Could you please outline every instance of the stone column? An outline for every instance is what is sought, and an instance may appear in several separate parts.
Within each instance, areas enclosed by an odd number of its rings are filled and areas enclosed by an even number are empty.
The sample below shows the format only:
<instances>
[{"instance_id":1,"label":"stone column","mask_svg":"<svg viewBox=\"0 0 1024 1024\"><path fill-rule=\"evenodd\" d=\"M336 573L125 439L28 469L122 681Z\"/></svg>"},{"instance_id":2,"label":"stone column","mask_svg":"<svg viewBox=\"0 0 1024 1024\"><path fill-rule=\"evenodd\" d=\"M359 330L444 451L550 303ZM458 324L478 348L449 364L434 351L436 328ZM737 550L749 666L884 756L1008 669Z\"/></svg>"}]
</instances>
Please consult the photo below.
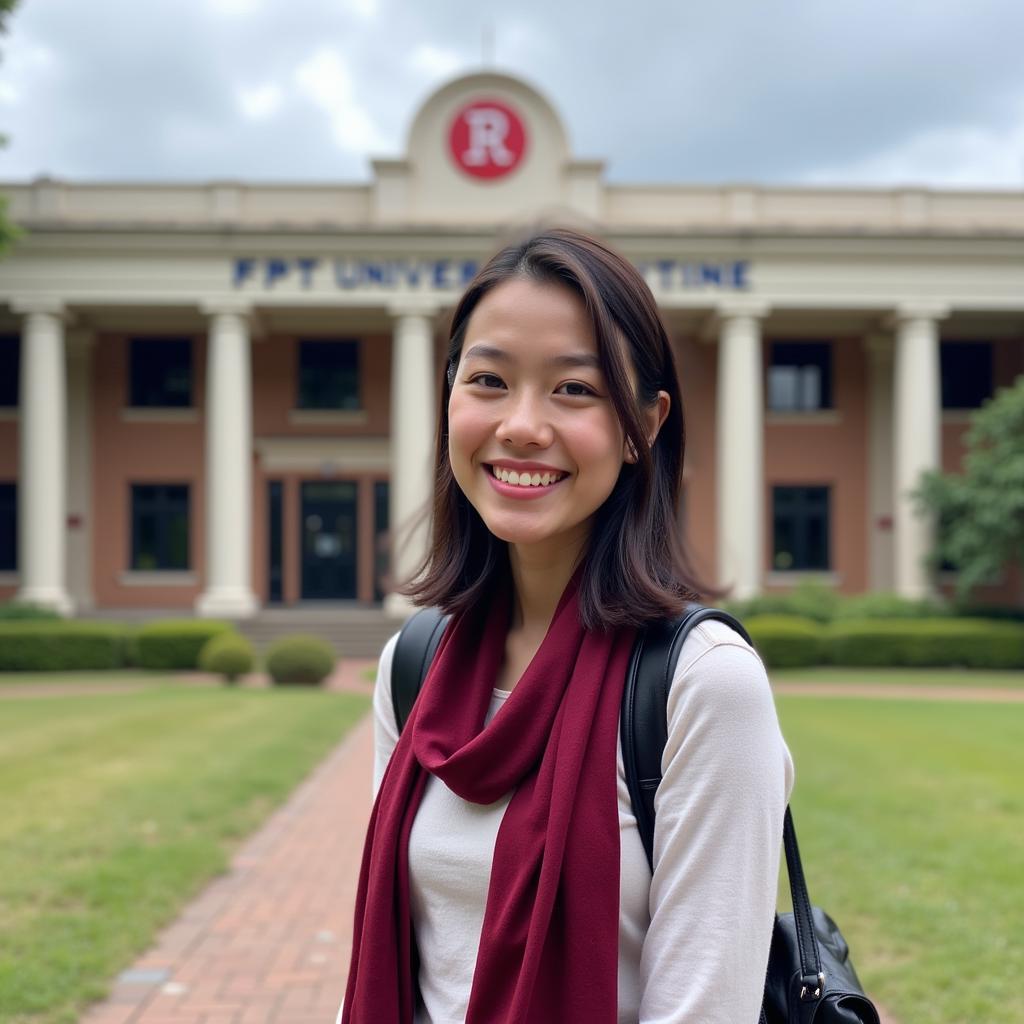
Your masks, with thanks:
<instances>
[{"instance_id":1,"label":"stone column","mask_svg":"<svg viewBox=\"0 0 1024 1024\"><path fill-rule=\"evenodd\" d=\"M20 586L15 599L47 606L69 616L73 610L66 583L66 525L67 503L65 310L59 301L31 301L11 303L15 312L24 315L21 345L20 394L19 398L20 438L18 501L19 566Z\"/></svg>"},{"instance_id":2,"label":"stone column","mask_svg":"<svg viewBox=\"0 0 1024 1024\"><path fill-rule=\"evenodd\" d=\"M893 460L893 342L890 335L876 334L864 337L864 347L868 360L868 472L869 494L868 520L869 586L872 591L888 592L894 590L893 547L894 509L893 504L894 465Z\"/></svg>"},{"instance_id":3,"label":"stone column","mask_svg":"<svg viewBox=\"0 0 1024 1024\"><path fill-rule=\"evenodd\" d=\"M928 516L919 515L910 494L918 486L922 472L941 468L941 409L938 322L949 314L947 308L937 305L906 304L896 311L893 320L896 330L894 382L894 418L895 590L903 597L918 598L931 596L933 589L925 562L933 543L934 525Z\"/></svg>"},{"instance_id":4,"label":"stone column","mask_svg":"<svg viewBox=\"0 0 1024 1024\"><path fill-rule=\"evenodd\" d=\"M391 576L398 583L406 582L413 576L427 550L429 518L426 514L432 494L437 369L435 359L433 322L437 311L431 304L394 304L390 310L394 320L391 379L391 436L390 521L392 558ZM412 609L411 602L392 592L384 601L385 612L397 618L406 617Z\"/></svg>"},{"instance_id":5,"label":"stone column","mask_svg":"<svg viewBox=\"0 0 1024 1024\"><path fill-rule=\"evenodd\" d=\"M206 383L206 441L205 482L206 498L205 589L195 603L196 614L206 617L246 618L256 613L259 604L252 590L252 395L249 311L245 306L224 304L203 306L203 312L210 317Z\"/></svg>"},{"instance_id":6,"label":"stone column","mask_svg":"<svg viewBox=\"0 0 1024 1024\"><path fill-rule=\"evenodd\" d=\"M718 311L719 339L716 421L717 531L718 578L723 585L732 587L731 597L742 599L755 595L762 589L764 566L764 469L763 461L764 387L761 330L761 321L769 312L767 305L756 301L737 302L720 305Z\"/></svg>"}]
</instances>

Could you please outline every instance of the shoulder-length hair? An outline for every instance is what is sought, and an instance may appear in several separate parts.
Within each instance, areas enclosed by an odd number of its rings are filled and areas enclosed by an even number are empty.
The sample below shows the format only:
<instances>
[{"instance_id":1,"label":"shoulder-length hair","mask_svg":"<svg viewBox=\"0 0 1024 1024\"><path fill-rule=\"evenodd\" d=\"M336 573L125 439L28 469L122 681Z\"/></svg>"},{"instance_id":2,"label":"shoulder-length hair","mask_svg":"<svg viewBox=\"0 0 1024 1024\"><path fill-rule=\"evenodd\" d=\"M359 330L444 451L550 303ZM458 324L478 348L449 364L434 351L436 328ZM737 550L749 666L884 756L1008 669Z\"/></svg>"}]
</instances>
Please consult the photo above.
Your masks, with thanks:
<instances>
[{"instance_id":1,"label":"shoulder-length hair","mask_svg":"<svg viewBox=\"0 0 1024 1024\"><path fill-rule=\"evenodd\" d=\"M469 322L475 307L488 292L509 279L522 278L569 288L581 298L590 317L603 372L616 413L638 459L624 463L612 492L597 512L584 554L580 594L581 619L588 630L632 626L677 614L702 588L698 585L682 535L679 512L685 442L684 417L675 363L667 332L650 289L636 268L597 239L570 229L550 229L502 249L477 274L462 297L453 316L438 418L430 548L415 578L400 590L421 605L435 605L452 614L470 608L509 573L507 543L491 534L454 479L448 455L448 401ZM653 445L649 446L642 414L656 399L660 389L668 393L671 407Z\"/></svg>"}]
</instances>

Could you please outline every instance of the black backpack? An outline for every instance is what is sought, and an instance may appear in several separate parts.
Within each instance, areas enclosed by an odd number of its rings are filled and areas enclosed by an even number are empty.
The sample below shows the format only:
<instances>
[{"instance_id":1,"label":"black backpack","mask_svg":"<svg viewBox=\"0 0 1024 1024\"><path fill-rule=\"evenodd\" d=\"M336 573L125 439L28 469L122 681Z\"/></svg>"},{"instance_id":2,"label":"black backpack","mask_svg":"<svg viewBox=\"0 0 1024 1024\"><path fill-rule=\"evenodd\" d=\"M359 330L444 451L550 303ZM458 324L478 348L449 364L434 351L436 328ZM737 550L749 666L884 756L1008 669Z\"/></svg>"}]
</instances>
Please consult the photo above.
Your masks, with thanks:
<instances>
[{"instance_id":1,"label":"black backpack","mask_svg":"<svg viewBox=\"0 0 1024 1024\"><path fill-rule=\"evenodd\" d=\"M836 924L821 908L812 907L807 891L790 809L786 807L783 840L794 913L776 914L759 1024L880 1024L877 1011L865 994L849 957L848 947ZM722 610L691 603L680 618L653 623L640 630L629 661L620 714L620 734L626 779L633 811L649 865L653 868L654 798L661 779L661 759L667 740L667 699L679 654L690 630L704 620L724 621L752 645L749 634L735 617ZM450 617L431 607L413 614L400 631L392 661L391 692L397 728L403 730Z\"/></svg>"}]
</instances>

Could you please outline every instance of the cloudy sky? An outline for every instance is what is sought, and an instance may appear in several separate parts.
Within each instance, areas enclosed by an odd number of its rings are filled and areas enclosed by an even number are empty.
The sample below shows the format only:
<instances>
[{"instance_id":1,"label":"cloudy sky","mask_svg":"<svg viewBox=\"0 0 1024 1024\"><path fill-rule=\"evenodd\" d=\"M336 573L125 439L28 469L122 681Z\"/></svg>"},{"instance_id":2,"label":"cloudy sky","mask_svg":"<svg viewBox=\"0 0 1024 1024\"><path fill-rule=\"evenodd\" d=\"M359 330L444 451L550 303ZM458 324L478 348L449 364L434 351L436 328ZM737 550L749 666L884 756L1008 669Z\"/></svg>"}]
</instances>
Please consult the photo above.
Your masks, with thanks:
<instances>
[{"instance_id":1,"label":"cloudy sky","mask_svg":"<svg viewBox=\"0 0 1024 1024\"><path fill-rule=\"evenodd\" d=\"M0 180L23 180L43 173L75 180L366 180L371 156L398 156L414 110L440 82L488 63L526 78L548 95L564 118L576 156L606 158L610 180L1024 187L1024 1L1014 0L555 0L89 0L22 0L0 45L0 128L11 140L0 156Z\"/></svg>"}]
</instances>

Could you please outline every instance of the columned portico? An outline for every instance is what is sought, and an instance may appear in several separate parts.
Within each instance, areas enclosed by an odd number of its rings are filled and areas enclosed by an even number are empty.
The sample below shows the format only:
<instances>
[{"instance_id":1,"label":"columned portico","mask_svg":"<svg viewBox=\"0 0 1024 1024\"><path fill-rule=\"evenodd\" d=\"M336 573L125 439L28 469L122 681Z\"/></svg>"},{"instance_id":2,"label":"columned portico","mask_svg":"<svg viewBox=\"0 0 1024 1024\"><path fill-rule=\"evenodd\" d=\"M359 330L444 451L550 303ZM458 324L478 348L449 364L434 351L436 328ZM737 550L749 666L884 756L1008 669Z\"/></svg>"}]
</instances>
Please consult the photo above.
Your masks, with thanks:
<instances>
[{"instance_id":1,"label":"columned portico","mask_svg":"<svg viewBox=\"0 0 1024 1024\"><path fill-rule=\"evenodd\" d=\"M65 310L59 301L12 302L14 311L25 316L22 334L19 407L20 435L18 504L20 587L15 598L49 607L68 616L73 610L66 582L66 521L67 499Z\"/></svg>"},{"instance_id":2,"label":"columned portico","mask_svg":"<svg viewBox=\"0 0 1024 1024\"><path fill-rule=\"evenodd\" d=\"M252 589L252 395L249 309L243 305L204 305L202 311L210 317L206 390L206 446L205 469L206 512L206 567L205 588L196 601L195 609L200 616L242 618L255 614L259 605Z\"/></svg>"},{"instance_id":3,"label":"columned portico","mask_svg":"<svg viewBox=\"0 0 1024 1024\"><path fill-rule=\"evenodd\" d=\"M925 560L932 547L934 527L927 516L918 513L911 495L919 484L922 473L941 469L941 418L939 340L939 322L948 315L948 309L938 305L907 304L898 308L893 318L896 330L894 381L895 454L894 459L895 591L906 598L924 598L933 592Z\"/></svg>"},{"instance_id":4,"label":"columned portico","mask_svg":"<svg viewBox=\"0 0 1024 1024\"><path fill-rule=\"evenodd\" d=\"M423 515L430 498L433 475L432 465L435 431L435 364L433 323L438 309L434 304L420 303L395 303L390 309L394 322L391 369L391 450L390 519L392 539L392 576L397 583L404 583L412 577L426 552L428 541L428 517ZM385 610L396 618L407 616L412 609L411 602L393 592L385 598Z\"/></svg>"},{"instance_id":5,"label":"columned portico","mask_svg":"<svg viewBox=\"0 0 1024 1024\"><path fill-rule=\"evenodd\" d=\"M749 597L761 591L764 565L763 376L761 321L769 312L767 305L758 301L738 301L718 307L719 338L716 425L717 529L718 579L723 585L732 587L731 596L738 599Z\"/></svg>"}]
</instances>

